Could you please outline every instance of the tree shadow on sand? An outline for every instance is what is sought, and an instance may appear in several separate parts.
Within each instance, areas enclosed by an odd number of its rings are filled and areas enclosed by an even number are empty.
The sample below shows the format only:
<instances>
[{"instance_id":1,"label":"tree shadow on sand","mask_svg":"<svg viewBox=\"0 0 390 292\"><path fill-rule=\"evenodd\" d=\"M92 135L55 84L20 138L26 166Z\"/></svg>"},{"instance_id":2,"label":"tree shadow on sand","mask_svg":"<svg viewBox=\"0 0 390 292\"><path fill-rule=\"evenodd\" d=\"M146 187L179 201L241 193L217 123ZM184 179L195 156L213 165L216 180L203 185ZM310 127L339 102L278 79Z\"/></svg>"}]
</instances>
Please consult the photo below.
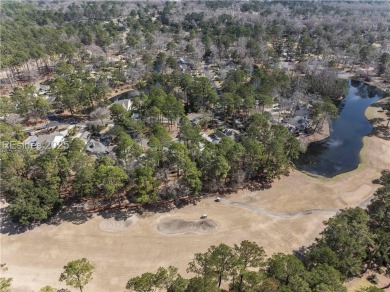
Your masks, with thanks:
<instances>
[{"instance_id":1,"label":"tree shadow on sand","mask_svg":"<svg viewBox=\"0 0 390 292\"><path fill-rule=\"evenodd\" d=\"M39 226L44 225L53 225L57 226L65 222L69 222L76 225L80 225L85 223L92 218L95 213L105 219L113 218L118 221L127 219L135 215L143 212L137 212L133 209L119 210L120 209L107 210L99 212L94 213L86 211L82 206L79 205L65 206L59 213L50 218L39 223L23 225L13 222L7 208L2 208L0 215L1 222L0 231L1 234L6 234L11 235L20 234L33 229Z\"/></svg>"},{"instance_id":2,"label":"tree shadow on sand","mask_svg":"<svg viewBox=\"0 0 390 292\"><path fill-rule=\"evenodd\" d=\"M180 201L183 205L176 206L172 204L163 204L159 203L151 204L147 204L141 207L113 208L92 212L94 211L88 211L85 205L81 204L76 204L63 206L63 207L58 213L51 217L38 223L23 225L13 222L6 207L1 209L0 217L1 221L0 232L2 234L8 234L10 235L23 233L41 225L59 225L66 221L76 225L84 224L85 223L96 215L100 216L105 219L113 218L117 221L126 220L135 215L139 215L142 216L144 212L160 213L164 213L168 212L174 208L183 207L189 204L188 202L184 202Z\"/></svg>"},{"instance_id":3,"label":"tree shadow on sand","mask_svg":"<svg viewBox=\"0 0 390 292\"><path fill-rule=\"evenodd\" d=\"M380 118L376 118L370 119L371 125L372 123L373 128L372 133L371 131L370 136L376 136L383 139L388 140L390 140L390 100L382 102L371 104L370 107L373 107L378 108L378 112L384 113L386 117Z\"/></svg>"},{"instance_id":4,"label":"tree shadow on sand","mask_svg":"<svg viewBox=\"0 0 390 292\"><path fill-rule=\"evenodd\" d=\"M303 262L305 263L306 260L305 255L310 249L310 247L314 246L314 244L312 244L312 245L308 247L306 246L302 246L297 249L292 251L292 254Z\"/></svg>"},{"instance_id":5,"label":"tree shadow on sand","mask_svg":"<svg viewBox=\"0 0 390 292\"><path fill-rule=\"evenodd\" d=\"M370 120L371 124L372 122L373 129L369 136L375 136L385 140L390 140L390 117L386 119L380 118L375 118Z\"/></svg>"},{"instance_id":6,"label":"tree shadow on sand","mask_svg":"<svg viewBox=\"0 0 390 292\"><path fill-rule=\"evenodd\" d=\"M62 209L59 213L47 219L40 222L29 224L22 224L14 222L11 217L8 211L7 207L1 208L0 215L1 224L0 225L0 234L6 234L11 235L20 234L33 229L37 227L45 224L50 225L59 225L63 222L70 222L77 225L82 224L86 222L92 218L92 214L87 212L78 206L68 206Z\"/></svg>"},{"instance_id":7,"label":"tree shadow on sand","mask_svg":"<svg viewBox=\"0 0 390 292\"><path fill-rule=\"evenodd\" d=\"M196 205L200 198L196 197L190 199L180 197L172 201L149 203L142 206L127 206L125 205L114 208L108 206L99 210L88 210L88 203L72 204L64 205L58 213L51 217L41 222L27 225L23 225L13 222L8 212L6 207L1 209L0 220L1 218L0 234L19 234L44 224L57 226L64 222L69 222L76 225L84 224L85 223L96 215L100 216L105 219L113 218L118 221L125 220L135 215L138 215L142 216L144 212L157 213L165 213L170 211L175 208L181 208L192 204Z\"/></svg>"},{"instance_id":8,"label":"tree shadow on sand","mask_svg":"<svg viewBox=\"0 0 390 292\"><path fill-rule=\"evenodd\" d=\"M6 234L11 235L20 234L32 229L39 225L39 224L20 225L12 221L11 217L6 207L3 208L1 208L0 213L0 234Z\"/></svg>"},{"instance_id":9,"label":"tree shadow on sand","mask_svg":"<svg viewBox=\"0 0 390 292\"><path fill-rule=\"evenodd\" d=\"M177 198L172 202L163 202L149 203L144 205L142 209L143 211L155 213L166 213L176 208L181 208L188 205L192 203L194 204L194 200L185 200L181 198Z\"/></svg>"},{"instance_id":10,"label":"tree shadow on sand","mask_svg":"<svg viewBox=\"0 0 390 292\"><path fill-rule=\"evenodd\" d=\"M118 209L113 209L111 210L105 210L98 212L97 213L97 214L105 219L107 219L114 218L116 221L125 220L139 213L140 212L137 212L133 209L126 209L122 210Z\"/></svg>"},{"instance_id":11,"label":"tree shadow on sand","mask_svg":"<svg viewBox=\"0 0 390 292\"><path fill-rule=\"evenodd\" d=\"M63 222L69 222L78 225L82 224L86 222L90 219L92 218L92 214L85 211L84 207L79 205L73 205L71 206L66 206L57 214L46 221L45 223L51 225L58 225L62 223Z\"/></svg>"}]
</instances>

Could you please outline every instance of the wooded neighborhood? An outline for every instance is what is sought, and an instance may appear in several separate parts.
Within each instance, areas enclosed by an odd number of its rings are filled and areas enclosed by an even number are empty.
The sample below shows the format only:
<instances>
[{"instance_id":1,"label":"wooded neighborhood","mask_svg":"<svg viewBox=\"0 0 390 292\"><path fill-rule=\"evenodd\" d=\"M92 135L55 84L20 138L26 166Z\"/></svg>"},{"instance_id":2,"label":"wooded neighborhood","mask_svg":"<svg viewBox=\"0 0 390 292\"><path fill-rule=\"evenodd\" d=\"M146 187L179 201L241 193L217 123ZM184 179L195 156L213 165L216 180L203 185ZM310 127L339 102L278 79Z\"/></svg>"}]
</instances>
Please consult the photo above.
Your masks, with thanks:
<instances>
[{"instance_id":1,"label":"wooded neighborhood","mask_svg":"<svg viewBox=\"0 0 390 292\"><path fill-rule=\"evenodd\" d=\"M304 154L311 145L327 142L333 131L332 125L346 106L344 98L352 93L363 99L383 98L384 102L365 105L376 109L369 119L372 125L370 136L378 137L381 160L356 192L370 188L364 203L354 204L340 198L343 209L325 219L321 234L312 245L291 255L282 253L266 256L263 247L249 239L238 242L213 242L205 254L194 250L195 256L188 266L191 279L181 276L177 267L169 266L129 279L125 288L134 291L347 291L342 282L370 271L389 276L389 177L388 151L390 111L390 8L386 1L96 1L55 0L51 1L5 1L1 2L0 39L0 140L2 220L22 233L49 223L76 208L86 217L107 212L162 213L198 204L202 199L217 198L216 203L228 203L220 198L241 192L265 192L298 169ZM65 266L59 280L81 291L92 279L93 265L83 255ZM204 210L198 220L164 221L167 226L181 226L182 230L218 230L219 226ZM229 204L261 213L290 218L290 213L307 211L297 208L279 213L251 206L251 200ZM10 291L11 278L2 277L0 291ZM310 210L330 211L314 200ZM378 177L381 170L380 187L367 178ZM331 185L337 178L322 178ZM47 286L43 291L62 291ZM383 291L373 287L362 291ZM82 270L84 279L79 279L78 270ZM329 191L326 185L317 192ZM375 154L364 154L376 158Z\"/></svg>"}]
</instances>

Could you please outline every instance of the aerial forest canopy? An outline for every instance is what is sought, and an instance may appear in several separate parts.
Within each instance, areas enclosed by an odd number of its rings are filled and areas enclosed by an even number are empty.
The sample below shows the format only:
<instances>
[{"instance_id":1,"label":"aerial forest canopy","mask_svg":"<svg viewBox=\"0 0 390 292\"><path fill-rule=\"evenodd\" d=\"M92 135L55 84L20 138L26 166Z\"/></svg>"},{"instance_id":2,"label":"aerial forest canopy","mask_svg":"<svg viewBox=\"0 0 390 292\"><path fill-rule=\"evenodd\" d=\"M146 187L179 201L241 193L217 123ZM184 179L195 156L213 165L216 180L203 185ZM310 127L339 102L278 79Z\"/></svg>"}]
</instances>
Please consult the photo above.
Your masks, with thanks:
<instances>
[{"instance_id":1,"label":"aerial forest canopy","mask_svg":"<svg viewBox=\"0 0 390 292\"><path fill-rule=\"evenodd\" d=\"M36 223L51 217L70 202L85 202L92 210L112 206L148 206L162 202L179 204L211 192L227 192L246 187L265 188L282 175L288 174L299 154L306 147L300 138L320 131L328 119L337 117L339 100L347 93L348 82L338 78L337 70L348 68L367 76L367 70L385 80L389 78L390 57L387 52L390 23L383 3L244 2L225 1L185 2L80 2L54 1L23 2L3 1L2 5L0 46L1 62L1 137L2 185L12 219L21 224ZM132 95L114 97L118 91Z\"/></svg>"},{"instance_id":2,"label":"aerial forest canopy","mask_svg":"<svg viewBox=\"0 0 390 292\"><path fill-rule=\"evenodd\" d=\"M238 201L217 197L243 190L265 190L283 176L289 176L286 189L272 199L279 205L293 198L300 208L325 208L298 211L306 216L313 210L324 212L328 220L313 222L301 217L307 226L325 230L305 231L310 237L312 244L290 253L267 254L257 243L242 239L256 232L259 239L264 236L241 208L237 212L242 220L251 224L234 226L243 230L237 243L230 237L194 255L187 267L188 277L182 276L176 266L163 267L129 279L120 285L130 291L163 291L204 292L222 291L347 291L344 282L373 272L371 283L390 275L390 170L384 170L377 181L370 182L382 168L388 168L384 159L369 171L350 179L345 176L354 188L337 188L329 206L364 206L342 196L355 196L354 182L362 178L372 189L368 208L346 208L330 219L328 206L318 207L323 202L304 201L300 186L311 196L328 200L317 181L310 187L305 179L292 193L289 187L295 187L295 164L311 142L325 139L331 131L332 120L337 118L345 105L343 98L354 90L354 80L367 82L377 87L364 87L364 98L375 96L380 87L387 96L390 87L390 8L386 1L94 1L69 0L27 1L0 1L0 141L2 222L9 231L10 250L19 256L23 245L11 236L43 223L57 224L71 216L77 224L98 214L111 214L111 210L125 210L126 215L146 211L164 212L209 198L197 206L212 205L224 219L231 215L222 208L243 207L242 201L253 199L252 194ZM67 262L59 278L60 283L81 290L92 281L95 264L83 258ZM374 125L373 138L367 138L379 153L386 153L384 140L390 127L390 107L384 100L368 108L378 115L369 121ZM1 276L0 291L9 291L13 279ZM248 211L260 210L268 215L277 211L248 205ZM268 242L275 242L274 238L287 238L298 229L292 228L287 236L267 238ZM280 216L294 224L292 212ZM197 221L202 227L207 216L202 208L202 217ZM59 253L44 250L37 244L49 258ZM116 285L119 274L105 282ZM274 232L277 225L261 222ZM382 289L371 287L360 291L376 292ZM40 291L57 291L47 285ZM7 266L0 262L0 270L5 273ZM133 248L126 236L124 246ZM154 234L161 230L151 224ZM200 251L195 240L191 245ZM340 185L334 184L328 194ZM362 185L361 198L367 185ZM147 271L136 265L137 271ZM236 225L237 217L231 216Z\"/></svg>"},{"instance_id":3,"label":"aerial forest canopy","mask_svg":"<svg viewBox=\"0 0 390 292\"><path fill-rule=\"evenodd\" d=\"M305 60L307 55L320 56L333 67L345 63L378 63L380 74L389 75L389 57L379 49L385 47L389 38L389 22L384 2L355 3L261 2L255 1L245 3L230 1L185 2L181 3L169 2L165 4L159 2L144 4L140 2L76 2L70 3L58 1L29 3L5 1L2 4L1 67L11 69L15 75L25 70L30 71L27 61L34 61L42 65L58 57L69 59L81 54L88 46L96 45L106 52L124 53L130 47L133 56L156 47L161 49L165 46L168 53L174 53L183 48L195 61L204 55L219 58L230 56L233 60L247 63L261 61L271 63L277 62L281 56L291 59Z\"/></svg>"}]
</instances>

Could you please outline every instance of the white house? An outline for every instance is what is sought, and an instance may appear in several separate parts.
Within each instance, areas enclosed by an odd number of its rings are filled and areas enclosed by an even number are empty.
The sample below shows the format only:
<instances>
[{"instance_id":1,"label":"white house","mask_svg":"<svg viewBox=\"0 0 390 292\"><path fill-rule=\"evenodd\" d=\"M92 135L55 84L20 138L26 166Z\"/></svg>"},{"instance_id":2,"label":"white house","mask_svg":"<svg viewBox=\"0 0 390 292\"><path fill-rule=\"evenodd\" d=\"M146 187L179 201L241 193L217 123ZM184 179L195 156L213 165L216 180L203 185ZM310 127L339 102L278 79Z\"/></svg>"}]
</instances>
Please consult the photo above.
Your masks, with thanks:
<instances>
[{"instance_id":1,"label":"white house","mask_svg":"<svg viewBox=\"0 0 390 292\"><path fill-rule=\"evenodd\" d=\"M131 110L132 106L132 101L129 99L126 99L122 100L118 100L113 103L118 104L119 104L123 106L124 109L128 111Z\"/></svg>"}]
</instances>

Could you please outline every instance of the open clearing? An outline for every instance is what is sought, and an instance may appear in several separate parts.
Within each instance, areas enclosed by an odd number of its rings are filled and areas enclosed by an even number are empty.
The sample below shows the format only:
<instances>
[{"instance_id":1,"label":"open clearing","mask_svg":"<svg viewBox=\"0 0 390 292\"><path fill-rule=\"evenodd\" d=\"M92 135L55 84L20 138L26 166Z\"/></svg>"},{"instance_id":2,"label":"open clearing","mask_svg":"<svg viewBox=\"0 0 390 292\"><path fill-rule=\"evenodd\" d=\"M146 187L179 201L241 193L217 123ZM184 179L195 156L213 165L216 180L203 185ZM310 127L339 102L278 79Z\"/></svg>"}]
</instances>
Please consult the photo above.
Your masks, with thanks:
<instances>
[{"instance_id":1,"label":"open clearing","mask_svg":"<svg viewBox=\"0 0 390 292\"><path fill-rule=\"evenodd\" d=\"M264 247L268 255L277 252L289 252L302 246L311 244L323 228L323 221L334 215L339 209L364 205L378 186L372 182L379 177L381 169L390 168L390 141L373 137L365 137L362 153L362 163L357 170L343 174L331 179L312 177L296 171L274 183L271 189L256 192L242 191L228 196L217 203L211 198L203 200L196 205L192 205L163 214L147 214L137 217L132 215L121 218L95 216L83 223L68 219L56 225L45 224L26 232L18 234L8 234L11 229L3 227L1 234L1 262L7 263L9 270L5 275L13 278L13 291L37 291L43 286L66 287L58 279L63 267L68 261L84 257L91 261L96 267L93 280L86 286L86 291L124 291L127 280L131 277L149 271L153 272L160 266L175 265L185 277L185 270L194 253L206 251L209 246L223 242L231 245L246 239L256 242ZM208 220L198 220L205 212L208 216ZM373 109L368 109L367 116L371 117Z\"/></svg>"}]
</instances>

